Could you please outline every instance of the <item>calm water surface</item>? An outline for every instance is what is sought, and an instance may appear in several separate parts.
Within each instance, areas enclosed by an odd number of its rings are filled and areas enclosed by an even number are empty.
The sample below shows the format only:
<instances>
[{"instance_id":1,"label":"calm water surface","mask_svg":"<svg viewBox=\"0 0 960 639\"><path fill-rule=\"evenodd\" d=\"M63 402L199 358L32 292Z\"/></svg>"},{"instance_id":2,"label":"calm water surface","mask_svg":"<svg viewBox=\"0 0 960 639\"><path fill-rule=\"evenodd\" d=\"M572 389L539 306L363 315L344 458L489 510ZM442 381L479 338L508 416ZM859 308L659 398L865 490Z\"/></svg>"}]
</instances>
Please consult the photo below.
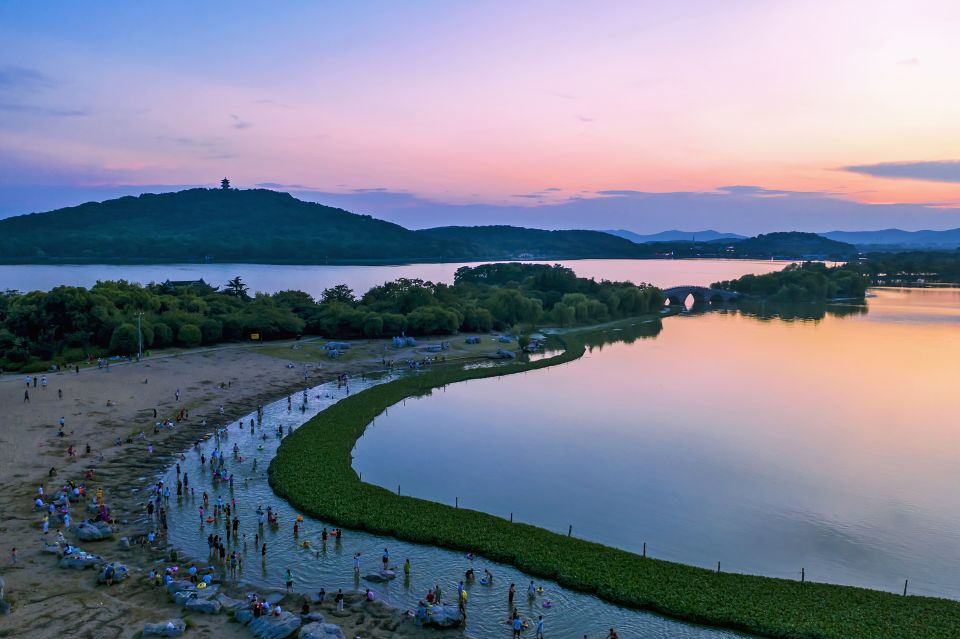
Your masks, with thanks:
<instances>
[{"instance_id":1,"label":"calm water surface","mask_svg":"<svg viewBox=\"0 0 960 639\"><path fill-rule=\"evenodd\" d=\"M296 428L308 418L347 395L347 390L331 384L310 389L305 412L300 410L302 395L294 396L291 410L285 399L266 406L263 421L251 435L249 428L253 413L242 419L246 427L242 432L236 422L228 425L227 435L221 445L228 455L226 468L236 476L232 489L227 483L214 484L209 474L209 463L202 467L199 454L210 455L216 445L213 439L186 453L181 465L197 495L171 499L169 523L172 543L196 559L207 560L207 534L226 535L221 521L201 524L198 512L204 490L210 494L210 509L218 496L237 499L240 532L248 537L241 577L248 584L282 590L287 568L292 569L296 591L315 594L322 587L332 594L338 589L372 588L382 600L403 609L413 609L434 585L439 583L447 599L455 596L457 583L470 566L480 575L486 567L495 574L494 586L469 585L467 636L476 638L509 637L512 633L502 621L508 617L507 589L511 580L518 585L517 605L522 616L528 620L544 614L550 637L603 637L610 626L616 627L623 638L735 639L743 634L683 624L652 614L617 607L587 595L569 591L552 582L537 579L555 605L545 610L539 601L529 604L524 593L530 577L511 567L475 557L472 562L459 553L348 530L342 543L321 544L320 533L325 523L307 517L297 538L291 533L297 512L273 494L264 475L280 441L275 436L276 428ZM383 547L388 547L398 570L405 558L412 560L412 576L408 583L401 577L389 584L370 583L354 577L352 558L354 552L362 552L363 575L378 570ZM253 545L257 528L255 511L258 504L271 505L278 513L281 525L275 530L267 526L259 533L268 546L267 562L262 563ZM355 393L375 382L353 379L349 390ZM176 471L168 471L163 478L170 485L176 485ZM235 443L243 462L233 458L231 452ZM309 551L297 545L306 539L313 543ZM230 547L243 553L242 541ZM255 459L258 469L251 468Z\"/></svg>"},{"instance_id":2,"label":"calm water surface","mask_svg":"<svg viewBox=\"0 0 960 639\"><path fill-rule=\"evenodd\" d=\"M203 279L210 284L221 286L238 274L255 291L272 293L283 290L302 290L317 298L325 288L344 283L360 294L377 285L400 278L416 278L437 282L452 283L455 271L461 266L481 263L450 263L446 264L418 264L394 266L253 265L249 264L91 265L0 265L0 290L13 289L22 291L45 290L61 285L90 287L98 281L123 279L143 284L154 282ZM579 276L645 282L661 286L685 284L704 285L717 281L736 278L748 273L763 273L781 269L787 262L728 260L577 260L557 262L574 269Z\"/></svg>"},{"instance_id":3,"label":"calm water surface","mask_svg":"<svg viewBox=\"0 0 960 639\"><path fill-rule=\"evenodd\" d=\"M802 567L808 579L899 591L907 578L913 593L960 598L960 392L960 291L956 290L874 290L866 308L838 308L817 320L785 319L719 311L668 318L656 337L596 348L575 363L516 376L463 383L389 409L356 444L354 466L366 481L432 500L469 507L564 532L571 523L576 536L639 552L645 543L654 557L750 573L798 579Z\"/></svg>"}]
</instances>

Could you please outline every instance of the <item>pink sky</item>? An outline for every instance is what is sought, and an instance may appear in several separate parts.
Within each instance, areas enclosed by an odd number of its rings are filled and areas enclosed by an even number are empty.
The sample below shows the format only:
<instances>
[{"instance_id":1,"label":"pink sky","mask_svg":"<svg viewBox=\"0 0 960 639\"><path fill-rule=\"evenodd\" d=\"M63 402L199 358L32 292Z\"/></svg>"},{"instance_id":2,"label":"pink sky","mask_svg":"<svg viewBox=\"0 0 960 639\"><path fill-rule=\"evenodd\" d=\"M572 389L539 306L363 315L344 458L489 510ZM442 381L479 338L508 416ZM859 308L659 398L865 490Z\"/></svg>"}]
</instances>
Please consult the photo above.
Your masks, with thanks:
<instances>
[{"instance_id":1,"label":"pink sky","mask_svg":"<svg viewBox=\"0 0 960 639\"><path fill-rule=\"evenodd\" d=\"M960 166L941 163L960 158L960 83L953 81L960 58L960 3L952 2L581 2L353 4L346 8L299 2L268 10L256 3L171 3L159 8L106 4L50 9L41 3L0 7L0 162L17 168L0 186L99 186L209 183L226 174L239 186L274 182L333 192L380 187L446 203L529 204L560 201L605 190L708 191L736 183L790 191L825 192L864 203L960 203ZM947 169L928 180L927 166L905 165L910 178L875 177L871 164L920 162ZM528 201L512 196L539 193Z\"/></svg>"}]
</instances>

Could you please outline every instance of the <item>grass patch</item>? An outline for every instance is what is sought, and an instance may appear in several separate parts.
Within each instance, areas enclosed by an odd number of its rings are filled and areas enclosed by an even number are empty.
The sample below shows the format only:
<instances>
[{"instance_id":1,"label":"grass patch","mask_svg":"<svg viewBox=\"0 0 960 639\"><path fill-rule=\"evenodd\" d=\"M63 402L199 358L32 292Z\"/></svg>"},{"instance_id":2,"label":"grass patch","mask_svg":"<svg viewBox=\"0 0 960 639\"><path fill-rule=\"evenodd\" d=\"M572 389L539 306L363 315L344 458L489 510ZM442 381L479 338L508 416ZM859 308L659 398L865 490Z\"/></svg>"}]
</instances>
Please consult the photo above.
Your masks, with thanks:
<instances>
[{"instance_id":1,"label":"grass patch","mask_svg":"<svg viewBox=\"0 0 960 639\"><path fill-rule=\"evenodd\" d=\"M332 405L284 440L269 468L270 482L276 493L304 512L335 524L419 543L478 553L498 562L509 563L534 576L553 579L565 587L594 594L612 603L656 612L685 621L746 631L764 636L788 639L937 639L960 636L960 601L899 595L860 588L737 574L728 574L651 558L467 509L460 509L412 497L400 497L388 490L361 482L352 467L351 450L370 422L384 410L408 397L428 395L435 389L456 382L534 370L575 360L590 347L611 341L609 334L626 341L660 332L660 321L634 325L632 330L607 334L580 332L557 337L567 349L554 357L530 362L517 362L493 368L438 368L371 388Z\"/></svg>"}]
</instances>

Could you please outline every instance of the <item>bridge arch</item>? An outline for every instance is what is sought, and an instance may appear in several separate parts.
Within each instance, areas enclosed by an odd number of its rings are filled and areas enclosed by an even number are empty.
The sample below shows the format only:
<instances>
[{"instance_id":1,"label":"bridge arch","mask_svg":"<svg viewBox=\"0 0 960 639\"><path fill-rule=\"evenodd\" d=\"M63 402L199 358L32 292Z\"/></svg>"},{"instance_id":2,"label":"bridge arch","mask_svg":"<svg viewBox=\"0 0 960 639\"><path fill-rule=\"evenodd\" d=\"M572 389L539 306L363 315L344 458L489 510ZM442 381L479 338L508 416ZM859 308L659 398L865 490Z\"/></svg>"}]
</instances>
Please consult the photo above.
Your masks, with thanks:
<instances>
[{"instance_id":1,"label":"bridge arch","mask_svg":"<svg viewBox=\"0 0 960 639\"><path fill-rule=\"evenodd\" d=\"M687 299L692 297L694 305L715 304L723 304L738 298L737 292L700 286L684 285L667 288L663 290L665 301L665 306L678 306L685 309Z\"/></svg>"}]
</instances>

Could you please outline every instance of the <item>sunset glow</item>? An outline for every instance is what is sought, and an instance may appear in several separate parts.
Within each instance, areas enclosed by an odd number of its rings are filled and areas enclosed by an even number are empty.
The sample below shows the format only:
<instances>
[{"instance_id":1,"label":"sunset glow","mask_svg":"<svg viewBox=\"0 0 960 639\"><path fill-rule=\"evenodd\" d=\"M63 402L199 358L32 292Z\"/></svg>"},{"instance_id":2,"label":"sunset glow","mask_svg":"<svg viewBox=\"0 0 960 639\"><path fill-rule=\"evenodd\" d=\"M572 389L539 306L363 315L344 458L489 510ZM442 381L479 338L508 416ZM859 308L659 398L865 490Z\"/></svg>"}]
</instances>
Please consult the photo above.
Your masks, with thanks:
<instances>
[{"instance_id":1,"label":"sunset glow","mask_svg":"<svg viewBox=\"0 0 960 639\"><path fill-rule=\"evenodd\" d=\"M18 189L42 185L95 194L107 187L209 184L227 174L238 187L271 184L287 190L341 193L377 188L443 203L537 206L596 196L599 191L712 192L726 185L754 185L767 189L821 194L861 203L960 204L960 169L945 180L877 176L846 167L953 160L960 145L960 86L954 81L960 6L953 2L857 2L506 3L475 5L434 2L359 5L183 3L178 11L135 5L80 5L6 4L0 11L0 164L3 214L43 203L21 198ZM950 209L920 208L933 224L960 220ZM736 228L737 218L717 224Z\"/></svg>"}]
</instances>

